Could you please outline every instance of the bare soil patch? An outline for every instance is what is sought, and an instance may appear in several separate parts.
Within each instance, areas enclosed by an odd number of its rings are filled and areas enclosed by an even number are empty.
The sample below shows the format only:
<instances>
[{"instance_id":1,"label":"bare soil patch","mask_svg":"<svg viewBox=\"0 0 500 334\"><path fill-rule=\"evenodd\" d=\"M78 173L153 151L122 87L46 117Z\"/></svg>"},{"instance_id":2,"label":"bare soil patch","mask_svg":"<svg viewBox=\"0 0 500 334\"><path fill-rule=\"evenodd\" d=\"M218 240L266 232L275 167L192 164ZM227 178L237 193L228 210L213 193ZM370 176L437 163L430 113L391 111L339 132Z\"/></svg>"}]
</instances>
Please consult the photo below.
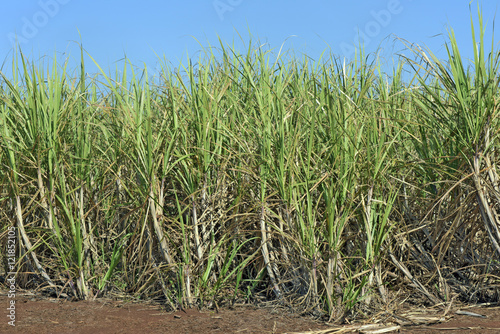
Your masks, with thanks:
<instances>
[{"instance_id":1,"label":"bare soil patch","mask_svg":"<svg viewBox=\"0 0 500 334\"><path fill-rule=\"evenodd\" d=\"M249 306L235 307L231 309L221 309L217 312L208 310L201 311L193 309L171 313L164 311L160 306L147 303L136 303L106 299L99 299L93 302L45 298L28 294L17 294L16 299L16 327L8 326L7 309L10 300L5 293L0 293L1 320L0 333L23 333L27 334L52 333L80 333L84 334L105 333L164 333L168 334L193 333L299 333L340 333L355 332L350 330L353 326L339 327L284 312L282 310L257 308ZM444 322L428 326L414 326L404 327L392 332L413 333L490 333L500 333L500 306L491 308L469 308L468 311L487 316L482 318L452 313Z\"/></svg>"},{"instance_id":2,"label":"bare soil patch","mask_svg":"<svg viewBox=\"0 0 500 334\"><path fill-rule=\"evenodd\" d=\"M23 295L16 295L16 327L9 326L6 309L10 299L3 293L0 297L0 303L2 310L2 321L0 325L0 333L23 333L27 334L52 333L80 333L84 334L105 333L164 333L168 334L195 333L281 333L331 328L326 325L308 318L284 314L274 309L259 309L248 306L231 309L221 309L217 312L208 310L200 311L192 309L170 313L162 310L160 306L146 303L142 304L104 299L99 299L93 302L87 301L79 301L73 302L69 300L40 298L35 296Z\"/></svg>"}]
</instances>

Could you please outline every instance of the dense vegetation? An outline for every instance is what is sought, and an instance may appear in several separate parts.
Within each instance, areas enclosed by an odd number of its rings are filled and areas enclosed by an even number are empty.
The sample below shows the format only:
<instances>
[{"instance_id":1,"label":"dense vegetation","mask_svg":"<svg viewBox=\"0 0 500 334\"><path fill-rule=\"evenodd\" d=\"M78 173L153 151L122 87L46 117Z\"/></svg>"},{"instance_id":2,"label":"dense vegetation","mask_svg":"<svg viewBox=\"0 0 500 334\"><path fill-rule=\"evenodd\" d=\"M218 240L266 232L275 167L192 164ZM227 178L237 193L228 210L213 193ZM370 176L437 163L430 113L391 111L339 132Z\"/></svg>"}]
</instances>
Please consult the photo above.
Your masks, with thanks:
<instances>
[{"instance_id":1,"label":"dense vegetation","mask_svg":"<svg viewBox=\"0 0 500 334\"><path fill-rule=\"evenodd\" d=\"M483 24L480 19L481 29L473 43L475 56L471 65L461 58L452 30L447 46L448 60L440 60L429 50L409 45L414 57L402 58L388 75L376 59L361 53L350 63L329 55L315 62L306 57L299 59L249 45L246 54L220 44L218 54L209 48L199 61L174 70L164 62L160 78L151 79L145 68L139 72L127 61L114 79L104 73L88 78L82 55L81 66L76 75L55 59L51 66L33 64L19 51L13 59L13 75L0 75L0 232L5 240L7 228L15 225L18 236L18 285L84 299L118 293L143 298L161 298L172 308L247 300L274 300L336 320L384 304L391 309L403 302L438 304L456 299L467 302L500 301L500 186L497 171L499 161L499 53L485 43Z\"/></svg>"}]
</instances>

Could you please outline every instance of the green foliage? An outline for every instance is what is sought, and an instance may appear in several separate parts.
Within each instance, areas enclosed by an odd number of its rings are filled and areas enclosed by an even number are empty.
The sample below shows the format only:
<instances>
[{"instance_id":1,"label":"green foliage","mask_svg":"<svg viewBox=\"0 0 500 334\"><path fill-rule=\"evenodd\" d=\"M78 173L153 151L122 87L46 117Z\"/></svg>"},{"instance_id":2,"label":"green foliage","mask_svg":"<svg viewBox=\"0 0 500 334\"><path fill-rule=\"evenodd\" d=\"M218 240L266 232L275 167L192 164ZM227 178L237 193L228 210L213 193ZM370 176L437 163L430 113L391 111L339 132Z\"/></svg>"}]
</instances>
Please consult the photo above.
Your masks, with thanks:
<instances>
[{"instance_id":1,"label":"green foliage","mask_svg":"<svg viewBox=\"0 0 500 334\"><path fill-rule=\"evenodd\" d=\"M92 79L86 76L82 50L80 71L74 78L55 59L48 71L29 62L20 51L15 57L13 78L1 75L0 104L0 200L2 228L10 224L26 228L26 237L37 245L35 253L44 254L40 262L51 278L64 276L78 283L73 293L85 299L110 288L148 298L163 295L173 308L229 299L250 298L263 291L274 292L274 297L311 310L318 310L339 319L349 311L380 297L387 302L386 272L395 269L388 254L394 248L404 254L415 254L415 248L408 248L410 234L429 227L426 216L437 222L443 215L434 209L455 189L469 189L459 183L476 153L498 150L498 53L484 51L484 28L480 18L480 35L472 67L464 65L451 29L447 62L415 46L418 60L402 59L388 77L376 59L361 52L349 63L332 56L313 62L307 56L302 60L249 44L245 55L221 43L219 54L208 48L196 64L191 60L174 71L163 61L160 78L149 78L146 68L140 73L126 60L114 79L99 67L101 73ZM407 84L401 79L410 64L416 76ZM429 252L448 248L431 240ZM436 234L456 225L437 225ZM34 253L25 240L23 246ZM113 284L118 271L121 279Z\"/></svg>"}]
</instances>

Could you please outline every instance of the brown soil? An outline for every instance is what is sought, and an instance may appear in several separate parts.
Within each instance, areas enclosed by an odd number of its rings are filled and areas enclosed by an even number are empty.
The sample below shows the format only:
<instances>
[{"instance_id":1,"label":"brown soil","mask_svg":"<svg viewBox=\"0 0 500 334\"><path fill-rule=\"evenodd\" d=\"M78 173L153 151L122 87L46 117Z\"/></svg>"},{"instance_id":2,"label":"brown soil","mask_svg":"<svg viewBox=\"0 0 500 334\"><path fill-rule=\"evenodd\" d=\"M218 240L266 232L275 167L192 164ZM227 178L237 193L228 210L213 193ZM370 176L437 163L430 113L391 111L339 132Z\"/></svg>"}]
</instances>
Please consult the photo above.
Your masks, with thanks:
<instances>
[{"instance_id":1,"label":"brown soil","mask_svg":"<svg viewBox=\"0 0 500 334\"><path fill-rule=\"evenodd\" d=\"M134 303L101 299L94 302L80 301L76 302L36 297L29 294L17 294L15 300L15 328L8 324L7 310L10 300L6 293L0 293L0 305L1 311L0 333L83 333L137 333L141 334L156 333L178 334L183 333L290 333L313 331L320 333L336 333L339 327L315 321L313 319L286 314L282 310L260 309L248 306L216 311L207 311L189 310L172 313L165 312L157 305ZM500 308L472 308L467 311L485 315L486 319L455 314L445 322L429 326L403 327L397 331L408 333L440 333L444 330L448 333L500 333Z\"/></svg>"}]
</instances>

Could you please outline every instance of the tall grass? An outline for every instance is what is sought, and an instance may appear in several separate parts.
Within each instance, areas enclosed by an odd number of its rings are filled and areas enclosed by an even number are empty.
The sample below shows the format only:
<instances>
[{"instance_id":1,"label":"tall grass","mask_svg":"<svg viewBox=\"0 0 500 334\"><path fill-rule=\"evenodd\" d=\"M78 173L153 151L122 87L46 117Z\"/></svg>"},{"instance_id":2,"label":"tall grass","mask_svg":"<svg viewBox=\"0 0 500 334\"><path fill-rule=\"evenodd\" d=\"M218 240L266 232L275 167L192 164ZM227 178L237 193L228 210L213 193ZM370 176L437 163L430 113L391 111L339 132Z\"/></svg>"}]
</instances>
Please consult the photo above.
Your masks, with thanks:
<instances>
[{"instance_id":1,"label":"tall grass","mask_svg":"<svg viewBox=\"0 0 500 334\"><path fill-rule=\"evenodd\" d=\"M173 70L165 61L156 81L150 78L146 69L138 70L126 60L114 79L102 69L94 78L86 77L83 50L80 69L74 73L54 58L51 66L33 64L19 51L13 59L13 76L1 75L0 104L0 199L2 232L10 225L17 226L20 284L89 300L108 293L163 300L172 308L270 299L338 321L382 305L393 309L401 299L438 305L457 297L465 301L498 300L500 242L498 160L498 51L486 53L482 17L478 40L473 40L475 60L466 68L450 30L447 60L440 60L429 51L413 46L416 58L400 60L389 76L375 57L359 52L351 63L326 54L318 62L249 45L246 54L221 44L218 53L208 48L199 60ZM404 71L414 71L409 83L402 80Z\"/></svg>"}]
</instances>

